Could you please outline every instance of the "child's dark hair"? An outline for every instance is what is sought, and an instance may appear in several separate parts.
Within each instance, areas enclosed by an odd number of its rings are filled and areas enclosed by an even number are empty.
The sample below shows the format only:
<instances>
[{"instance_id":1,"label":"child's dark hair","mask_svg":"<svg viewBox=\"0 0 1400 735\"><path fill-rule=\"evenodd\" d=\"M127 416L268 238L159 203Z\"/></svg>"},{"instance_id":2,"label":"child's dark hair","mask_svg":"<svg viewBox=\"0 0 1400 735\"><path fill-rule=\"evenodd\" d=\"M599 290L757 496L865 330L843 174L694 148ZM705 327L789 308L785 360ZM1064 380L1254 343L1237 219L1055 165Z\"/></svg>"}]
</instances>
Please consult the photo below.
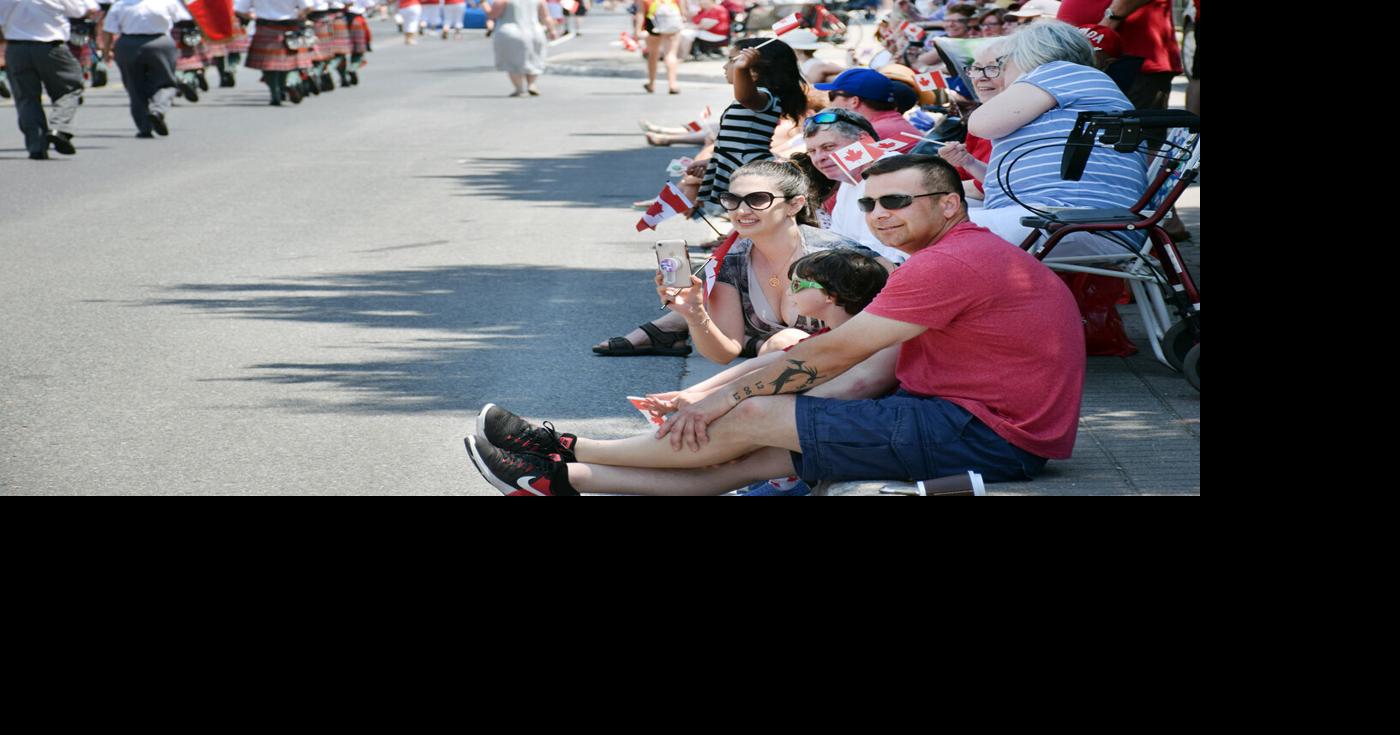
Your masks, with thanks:
<instances>
[{"instance_id":1,"label":"child's dark hair","mask_svg":"<svg viewBox=\"0 0 1400 735\"><path fill-rule=\"evenodd\" d=\"M858 314L866 308L882 290L888 280L888 273L877 260L858 251L840 248L822 251L805 256L793 264L789 271L789 278L797 277L822 284L824 292L835 298L835 303L852 315Z\"/></svg>"},{"instance_id":2,"label":"child's dark hair","mask_svg":"<svg viewBox=\"0 0 1400 735\"><path fill-rule=\"evenodd\" d=\"M762 38L742 39L733 45L736 50L757 48L760 56L754 67L756 85L767 89L777 97L782 109L782 115L798 123L802 121L808 105L806 84L801 75L796 55L792 48L782 41Z\"/></svg>"}]
</instances>

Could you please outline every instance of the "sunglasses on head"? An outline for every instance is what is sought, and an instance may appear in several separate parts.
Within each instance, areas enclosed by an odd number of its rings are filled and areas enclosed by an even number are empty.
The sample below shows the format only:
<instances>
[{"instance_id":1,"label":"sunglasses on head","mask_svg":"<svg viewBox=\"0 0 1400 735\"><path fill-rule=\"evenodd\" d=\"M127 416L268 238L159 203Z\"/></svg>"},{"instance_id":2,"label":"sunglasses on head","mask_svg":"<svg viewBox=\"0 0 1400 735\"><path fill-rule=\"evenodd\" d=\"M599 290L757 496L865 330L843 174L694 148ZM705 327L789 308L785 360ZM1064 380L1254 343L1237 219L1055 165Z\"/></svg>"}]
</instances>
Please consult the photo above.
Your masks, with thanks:
<instances>
[{"instance_id":1,"label":"sunglasses on head","mask_svg":"<svg viewBox=\"0 0 1400 735\"><path fill-rule=\"evenodd\" d=\"M857 200L857 204L862 212L868 213L873 212L877 201L882 208L888 210L897 210L907 208L912 204L914 199L924 197L945 195L953 192L934 192L917 195L905 195L901 194L887 195L876 198L863 197Z\"/></svg>"},{"instance_id":2,"label":"sunglasses on head","mask_svg":"<svg viewBox=\"0 0 1400 735\"><path fill-rule=\"evenodd\" d=\"M804 125L804 135L812 135L818 126L831 124L843 121L857 126L871 134L872 138L878 140L879 136L875 134L867 121L852 114L844 111L825 111L817 114L807 119ZM843 96L850 96L838 91L829 92L831 99L836 99Z\"/></svg>"},{"instance_id":3,"label":"sunglasses on head","mask_svg":"<svg viewBox=\"0 0 1400 735\"><path fill-rule=\"evenodd\" d=\"M736 211L741 204L747 204L749 208L755 211L762 211L768 209L776 199L786 199L787 197L776 196L768 192L754 192L742 197L727 192L719 195L719 204L728 211Z\"/></svg>"},{"instance_id":4,"label":"sunglasses on head","mask_svg":"<svg viewBox=\"0 0 1400 735\"><path fill-rule=\"evenodd\" d=\"M806 280L795 276L790 282L791 293L796 294L809 289L813 289L826 290L823 285L814 281Z\"/></svg>"}]
</instances>

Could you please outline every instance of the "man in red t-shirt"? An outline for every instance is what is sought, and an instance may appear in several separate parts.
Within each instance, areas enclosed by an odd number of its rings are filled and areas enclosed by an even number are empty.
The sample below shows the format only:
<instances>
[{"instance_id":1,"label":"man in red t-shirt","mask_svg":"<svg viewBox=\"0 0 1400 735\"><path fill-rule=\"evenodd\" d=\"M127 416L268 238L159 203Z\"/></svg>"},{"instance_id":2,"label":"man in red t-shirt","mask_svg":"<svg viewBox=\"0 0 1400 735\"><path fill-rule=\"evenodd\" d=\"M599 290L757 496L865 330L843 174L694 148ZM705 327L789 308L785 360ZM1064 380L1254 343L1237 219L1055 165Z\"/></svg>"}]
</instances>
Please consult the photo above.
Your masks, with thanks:
<instances>
[{"instance_id":1,"label":"man in red t-shirt","mask_svg":"<svg viewBox=\"0 0 1400 735\"><path fill-rule=\"evenodd\" d=\"M1172 79L1183 72L1180 50L1176 40L1171 0L1063 0L1057 18L1072 25L1101 24L1117 32L1122 38L1123 54L1145 58L1144 64L1128 95L1136 109L1165 109L1168 105Z\"/></svg>"},{"instance_id":2,"label":"man in red t-shirt","mask_svg":"<svg viewBox=\"0 0 1400 735\"><path fill-rule=\"evenodd\" d=\"M951 165L935 156L908 156L882 160L866 171L868 222L883 242L912 254L868 308L835 330L797 345L778 362L740 377L699 402L680 409L658 433L611 441L586 439L534 426L494 405L485 407L467 444L477 467L493 485L507 494L560 495L583 491L652 494L716 494L754 481L797 474L810 485L826 480L919 480L977 471L993 482L1033 478L1049 459L1069 458L1075 441L1085 369L1084 337L1078 310L1065 284L1035 258L969 221L958 175ZM876 400L851 401L792 394L839 382L851 368L894 345L900 348L896 374L900 388L895 395Z\"/></svg>"}]
</instances>

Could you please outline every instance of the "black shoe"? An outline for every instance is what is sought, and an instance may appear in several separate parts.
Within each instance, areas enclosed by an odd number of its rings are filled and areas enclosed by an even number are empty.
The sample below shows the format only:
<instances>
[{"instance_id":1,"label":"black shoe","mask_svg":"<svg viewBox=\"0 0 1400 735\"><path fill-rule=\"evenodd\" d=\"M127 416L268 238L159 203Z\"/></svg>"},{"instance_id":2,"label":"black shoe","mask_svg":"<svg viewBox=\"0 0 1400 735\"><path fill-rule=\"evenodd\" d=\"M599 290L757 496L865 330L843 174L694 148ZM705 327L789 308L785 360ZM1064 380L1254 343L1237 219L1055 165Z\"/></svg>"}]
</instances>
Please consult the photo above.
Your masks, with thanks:
<instances>
[{"instance_id":1,"label":"black shoe","mask_svg":"<svg viewBox=\"0 0 1400 735\"><path fill-rule=\"evenodd\" d=\"M467 436L465 443L474 465L491 484L507 496L575 496L579 494L569 485L566 464L556 455L549 457L508 452L477 441L476 437Z\"/></svg>"},{"instance_id":2,"label":"black shoe","mask_svg":"<svg viewBox=\"0 0 1400 735\"><path fill-rule=\"evenodd\" d=\"M39 161L49 160L49 156L47 152L42 152L38 153L29 153L29 159Z\"/></svg>"},{"instance_id":3,"label":"black shoe","mask_svg":"<svg viewBox=\"0 0 1400 735\"><path fill-rule=\"evenodd\" d=\"M92 81L91 86L94 88L101 88L106 86L109 82L109 75L106 69L97 66L92 73Z\"/></svg>"},{"instance_id":4,"label":"black shoe","mask_svg":"<svg viewBox=\"0 0 1400 735\"><path fill-rule=\"evenodd\" d=\"M295 105L299 105L302 102L303 98L301 91L297 86L293 86L286 89L285 93L287 99Z\"/></svg>"},{"instance_id":5,"label":"black shoe","mask_svg":"<svg viewBox=\"0 0 1400 735\"><path fill-rule=\"evenodd\" d=\"M273 100L269 102L269 106L272 106L277 107L282 106L282 104L280 100Z\"/></svg>"},{"instance_id":6,"label":"black shoe","mask_svg":"<svg viewBox=\"0 0 1400 735\"><path fill-rule=\"evenodd\" d=\"M195 87L185 83L179 83L179 88L182 96L190 102L196 104L199 100L199 94Z\"/></svg>"},{"instance_id":7,"label":"black shoe","mask_svg":"<svg viewBox=\"0 0 1400 735\"><path fill-rule=\"evenodd\" d=\"M210 89L206 74L203 70L196 73L196 80L199 90L207 93Z\"/></svg>"},{"instance_id":8,"label":"black shoe","mask_svg":"<svg viewBox=\"0 0 1400 735\"><path fill-rule=\"evenodd\" d=\"M60 132L55 134L48 134L48 141L59 154L68 156L75 155L77 151L71 142L73 136L69 134Z\"/></svg>"},{"instance_id":9,"label":"black shoe","mask_svg":"<svg viewBox=\"0 0 1400 735\"><path fill-rule=\"evenodd\" d=\"M320 89L324 92L330 92L336 89L332 76L329 74L323 74L320 78Z\"/></svg>"},{"instance_id":10,"label":"black shoe","mask_svg":"<svg viewBox=\"0 0 1400 735\"><path fill-rule=\"evenodd\" d=\"M138 132L135 137L138 139L154 139L154 134L150 132Z\"/></svg>"},{"instance_id":11,"label":"black shoe","mask_svg":"<svg viewBox=\"0 0 1400 735\"><path fill-rule=\"evenodd\" d=\"M536 427L523 419L493 404L487 404L478 415L476 435L495 447L512 452L546 456L559 455L566 461L576 461L574 450L577 439L576 435L566 434L560 435L548 421L541 427Z\"/></svg>"},{"instance_id":12,"label":"black shoe","mask_svg":"<svg viewBox=\"0 0 1400 735\"><path fill-rule=\"evenodd\" d=\"M158 113L149 115L152 129L156 134L164 137L169 135L169 130L163 115Z\"/></svg>"},{"instance_id":13,"label":"black shoe","mask_svg":"<svg viewBox=\"0 0 1400 735\"><path fill-rule=\"evenodd\" d=\"M350 80L352 86L358 86L360 82L359 80L358 73L354 71L352 71L348 73Z\"/></svg>"}]
</instances>

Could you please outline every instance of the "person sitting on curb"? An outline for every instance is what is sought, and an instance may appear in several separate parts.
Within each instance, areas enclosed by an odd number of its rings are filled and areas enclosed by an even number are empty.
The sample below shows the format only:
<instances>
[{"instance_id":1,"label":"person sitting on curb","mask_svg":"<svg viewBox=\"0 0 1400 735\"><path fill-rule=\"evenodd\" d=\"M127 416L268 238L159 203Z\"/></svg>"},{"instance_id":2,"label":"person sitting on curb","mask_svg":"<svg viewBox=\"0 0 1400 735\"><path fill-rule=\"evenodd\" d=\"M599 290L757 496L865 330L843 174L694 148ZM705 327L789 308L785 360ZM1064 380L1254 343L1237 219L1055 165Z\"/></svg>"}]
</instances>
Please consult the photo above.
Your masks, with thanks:
<instances>
[{"instance_id":1,"label":"person sitting on curb","mask_svg":"<svg viewBox=\"0 0 1400 735\"><path fill-rule=\"evenodd\" d=\"M534 426L495 405L486 405L465 444L478 470L502 493L525 495L574 495L584 491L653 494L719 494L761 479L797 475L811 486L823 481L929 479L976 470L992 482L1034 478L1049 459L1069 458L1074 445L1085 373L1084 340L1076 305L1066 286L1037 259L967 220L960 178L951 165L933 156L899 156L879 162L866 171L868 223L883 241L912 255L868 308L841 327L797 345L780 362L736 379L701 401L676 412L659 431L621 440L593 440ZM846 401L796 394L840 380L850 368L896 344L900 347L897 394L880 400Z\"/></svg>"},{"instance_id":2,"label":"person sitting on curb","mask_svg":"<svg viewBox=\"0 0 1400 735\"><path fill-rule=\"evenodd\" d=\"M864 213L858 207L858 199L864 195L865 183L860 176L873 162L845 170L836 160L836 153L858 141L875 142L876 132L871 124L857 113L843 108L828 108L809 118L804 128L806 147L813 166L825 176L838 184L833 204L830 209L830 229L837 234L856 241L878 253L893 264L902 263L908 256L901 251L885 245L869 230Z\"/></svg>"},{"instance_id":3,"label":"person sitting on curb","mask_svg":"<svg viewBox=\"0 0 1400 735\"><path fill-rule=\"evenodd\" d=\"M876 131L879 139L892 139L903 143L895 152L904 153L911 150L922 133L899 112L907 88L873 69L855 68L843 72L831 83L813 85L817 89L827 91L831 100L831 106L845 108L860 115L869 121ZM910 104L903 104L902 109L909 109ZM905 133L913 134L914 138L906 137Z\"/></svg>"}]
</instances>

